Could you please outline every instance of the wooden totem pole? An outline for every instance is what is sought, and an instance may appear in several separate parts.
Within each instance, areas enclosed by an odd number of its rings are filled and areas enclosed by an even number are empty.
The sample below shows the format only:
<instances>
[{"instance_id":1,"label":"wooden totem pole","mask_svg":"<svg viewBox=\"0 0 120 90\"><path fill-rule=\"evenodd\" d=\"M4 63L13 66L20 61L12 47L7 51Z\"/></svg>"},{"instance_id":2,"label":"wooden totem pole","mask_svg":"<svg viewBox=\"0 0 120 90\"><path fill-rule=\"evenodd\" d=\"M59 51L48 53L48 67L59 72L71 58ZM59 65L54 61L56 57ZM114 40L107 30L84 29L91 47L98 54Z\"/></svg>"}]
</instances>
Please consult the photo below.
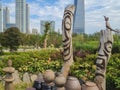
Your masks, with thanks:
<instances>
[{"instance_id":1,"label":"wooden totem pole","mask_svg":"<svg viewBox=\"0 0 120 90\"><path fill-rule=\"evenodd\" d=\"M72 31L73 17L74 12L75 8L73 5L69 5L65 8L62 22L62 29L63 43L63 49L62 53L64 62L61 72L62 73L58 73L55 75L57 75L55 79L55 83L57 87L57 90L66 90L65 88L65 84L67 79L68 73L69 75L70 66L72 65L73 61L73 56L72 41Z\"/></svg>"},{"instance_id":2,"label":"wooden totem pole","mask_svg":"<svg viewBox=\"0 0 120 90\"><path fill-rule=\"evenodd\" d=\"M100 44L98 52L98 54L96 62L97 69L95 73L95 82L97 85L99 89L100 90L106 90L106 68L110 58L111 54L112 46L113 42L113 38L112 31L114 31L110 26L110 24L108 22L109 18L108 17L104 17L106 22L106 30L101 30L100 36L101 34L100 39Z\"/></svg>"},{"instance_id":3,"label":"wooden totem pole","mask_svg":"<svg viewBox=\"0 0 120 90\"><path fill-rule=\"evenodd\" d=\"M65 78L67 78L70 68L71 64L72 66L73 60L73 55L72 40L72 31L73 17L74 12L75 8L74 5L70 5L65 8L63 19L62 22L62 32L63 36L62 34L63 38L63 57L64 63L61 71Z\"/></svg>"}]
</instances>

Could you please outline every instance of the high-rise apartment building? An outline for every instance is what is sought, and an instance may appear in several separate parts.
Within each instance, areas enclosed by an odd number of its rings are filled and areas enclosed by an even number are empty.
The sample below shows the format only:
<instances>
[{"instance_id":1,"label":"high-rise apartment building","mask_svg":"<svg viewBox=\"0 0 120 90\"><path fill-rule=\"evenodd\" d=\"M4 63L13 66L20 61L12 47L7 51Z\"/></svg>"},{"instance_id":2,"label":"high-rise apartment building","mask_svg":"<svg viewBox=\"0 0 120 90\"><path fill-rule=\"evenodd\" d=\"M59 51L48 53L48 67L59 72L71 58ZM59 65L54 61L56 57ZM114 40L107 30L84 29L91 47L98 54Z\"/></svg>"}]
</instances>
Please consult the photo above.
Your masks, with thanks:
<instances>
[{"instance_id":1,"label":"high-rise apartment building","mask_svg":"<svg viewBox=\"0 0 120 90\"><path fill-rule=\"evenodd\" d=\"M9 22L10 24L10 12L8 7L7 7L3 9L3 31L5 31L7 29L6 26Z\"/></svg>"},{"instance_id":2,"label":"high-rise apartment building","mask_svg":"<svg viewBox=\"0 0 120 90\"><path fill-rule=\"evenodd\" d=\"M75 10L74 18L73 29L73 33L80 34L81 33L85 33L85 16L84 3L85 0L74 0Z\"/></svg>"},{"instance_id":3,"label":"high-rise apartment building","mask_svg":"<svg viewBox=\"0 0 120 90\"><path fill-rule=\"evenodd\" d=\"M16 6L15 10L16 8L16 25L20 30L22 33L26 33L26 0L16 0L15 8Z\"/></svg>"},{"instance_id":4,"label":"high-rise apartment building","mask_svg":"<svg viewBox=\"0 0 120 90\"><path fill-rule=\"evenodd\" d=\"M40 29L41 32L39 33L44 34L45 26L45 25L47 22L50 23L50 32L55 31L55 21L47 21L44 20L40 21L40 27L41 31Z\"/></svg>"},{"instance_id":5,"label":"high-rise apartment building","mask_svg":"<svg viewBox=\"0 0 120 90\"><path fill-rule=\"evenodd\" d=\"M3 32L3 13L2 2L0 0L0 32Z\"/></svg>"},{"instance_id":6,"label":"high-rise apartment building","mask_svg":"<svg viewBox=\"0 0 120 90\"><path fill-rule=\"evenodd\" d=\"M29 34L30 34L30 9L28 4L26 4L26 33Z\"/></svg>"}]
</instances>

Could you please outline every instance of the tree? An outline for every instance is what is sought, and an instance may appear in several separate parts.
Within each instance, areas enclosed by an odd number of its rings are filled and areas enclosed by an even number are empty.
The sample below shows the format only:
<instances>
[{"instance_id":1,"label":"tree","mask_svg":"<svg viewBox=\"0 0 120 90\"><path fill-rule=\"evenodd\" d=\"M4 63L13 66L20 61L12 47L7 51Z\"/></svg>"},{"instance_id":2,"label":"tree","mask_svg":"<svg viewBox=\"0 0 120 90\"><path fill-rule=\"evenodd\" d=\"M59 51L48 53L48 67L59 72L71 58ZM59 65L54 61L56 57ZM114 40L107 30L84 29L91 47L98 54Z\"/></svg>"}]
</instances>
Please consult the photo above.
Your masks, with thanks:
<instances>
[{"instance_id":1,"label":"tree","mask_svg":"<svg viewBox=\"0 0 120 90\"><path fill-rule=\"evenodd\" d=\"M17 50L19 45L20 45L21 38L20 34L21 36L21 34L18 28L14 27L10 27L12 28L8 28L3 34L1 45L10 49L10 51L16 51Z\"/></svg>"},{"instance_id":2,"label":"tree","mask_svg":"<svg viewBox=\"0 0 120 90\"><path fill-rule=\"evenodd\" d=\"M61 46L62 46L62 36L58 33L54 31L52 32L48 35L48 45L53 45L58 48Z\"/></svg>"},{"instance_id":3,"label":"tree","mask_svg":"<svg viewBox=\"0 0 120 90\"><path fill-rule=\"evenodd\" d=\"M20 37L21 36L20 46L21 44L22 46L26 45L26 41L27 43L28 41L26 37L26 34L22 33L21 33Z\"/></svg>"},{"instance_id":4,"label":"tree","mask_svg":"<svg viewBox=\"0 0 120 90\"><path fill-rule=\"evenodd\" d=\"M0 33L0 55L3 54L3 47L1 45L3 33Z\"/></svg>"},{"instance_id":5,"label":"tree","mask_svg":"<svg viewBox=\"0 0 120 90\"><path fill-rule=\"evenodd\" d=\"M29 37L30 39L29 43L37 48L38 48L39 44L39 35L38 34L36 35L32 34L28 36L31 36Z\"/></svg>"},{"instance_id":6,"label":"tree","mask_svg":"<svg viewBox=\"0 0 120 90\"><path fill-rule=\"evenodd\" d=\"M1 45L3 33L0 33L0 43Z\"/></svg>"},{"instance_id":7,"label":"tree","mask_svg":"<svg viewBox=\"0 0 120 90\"><path fill-rule=\"evenodd\" d=\"M50 26L52 22L46 22L44 25L45 28L44 33L44 48L48 47L47 46L47 42L50 29Z\"/></svg>"}]
</instances>

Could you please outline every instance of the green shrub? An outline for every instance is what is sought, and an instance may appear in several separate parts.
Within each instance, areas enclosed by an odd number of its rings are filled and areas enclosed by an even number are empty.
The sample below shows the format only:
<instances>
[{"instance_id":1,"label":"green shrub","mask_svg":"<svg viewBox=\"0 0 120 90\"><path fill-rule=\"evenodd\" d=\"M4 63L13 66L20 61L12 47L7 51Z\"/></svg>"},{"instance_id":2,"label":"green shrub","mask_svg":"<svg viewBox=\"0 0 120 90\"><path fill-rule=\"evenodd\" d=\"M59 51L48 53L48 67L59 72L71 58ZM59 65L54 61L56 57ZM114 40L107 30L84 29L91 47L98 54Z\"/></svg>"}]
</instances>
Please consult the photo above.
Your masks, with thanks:
<instances>
[{"instance_id":1,"label":"green shrub","mask_svg":"<svg viewBox=\"0 0 120 90\"><path fill-rule=\"evenodd\" d=\"M28 88L32 87L32 83L28 84L21 82L23 83L17 84L15 86L15 90L26 90L26 88ZM4 90L4 84L2 83L0 83L0 90Z\"/></svg>"},{"instance_id":2,"label":"green shrub","mask_svg":"<svg viewBox=\"0 0 120 90\"><path fill-rule=\"evenodd\" d=\"M61 61L60 63L61 56L59 50L55 49L43 49L39 51L20 52L14 52L10 53L6 53L4 54L6 55L0 56L1 61L0 59L0 71L2 74L2 68L7 66L7 64L6 64L9 59L11 59L13 62L13 67L14 67L22 73L25 72L29 72L33 73L41 71L42 72L46 70L47 69L59 70L61 66ZM57 57L58 55L59 57L59 58ZM49 60L50 59L52 60Z\"/></svg>"},{"instance_id":3,"label":"green shrub","mask_svg":"<svg viewBox=\"0 0 120 90\"><path fill-rule=\"evenodd\" d=\"M0 44L0 55L3 55L3 53L4 55L3 48Z\"/></svg>"},{"instance_id":4,"label":"green shrub","mask_svg":"<svg viewBox=\"0 0 120 90\"><path fill-rule=\"evenodd\" d=\"M120 53L120 43L115 43L114 42L112 51L113 55L115 53Z\"/></svg>"},{"instance_id":5,"label":"green shrub","mask_svg":"<svg viewBox=\"0 0 120 90\"><path fill-rule=\"evenodd\" d=\"M5 53L4 55L0 56L0 74L3 74L2 68L6 66L7 61L10 59L13 61L13 67L21 73L28 72L33 73L42 72L48 69L51 69L55 71L60 71L62 67L62 63L63 63L61 54L60 54L59 50L55 49L41 49L43 50L35 51L24 52L10 53ZM93 80L95 76L94 75L96 68L95 63L97 55L93 54L89 54L91 55L88 55L84 58L82 58L76 57L76 60L72 66L70 71L70 75L74 76L80 79ZM107 77L107 90L113 90L115 88L119 88L120 86L120 69L119 71L120 65L120 54L112 54L110 60L108 64L107 71L106 79Z\"/></svg>"},{"instance_id":6,"label":"green shrub","mask_svg":"<svg viewBox=\"0 0 120 90\"><path fill-rule=\"evenodd\" d=\"M94 54L97 52L98 46L98 42L94 41L90 41L88 42L83 43L85 42L83 42L79 43L81 42L77 42L73 43L74 49L75 50L81 50L89 53Z\"/></svg>"},{"instance_id":7,"label":"green shrub","mask_svg":"<svg viewBox=\"0 0 120 90\"><path fill-rule=\"evenodd\" d=\"M76 58L76 62L74 62L73 67L72 65L70 73L72 76L76 76L78 78L82 78L80 79L85 78L88 80L89 78L89 80L93 80L94 75L96 68L96 66L94 64L96 56L97 55L88 55L88 56L83 59L84 58Z\"/></svg>"}]
</instances>

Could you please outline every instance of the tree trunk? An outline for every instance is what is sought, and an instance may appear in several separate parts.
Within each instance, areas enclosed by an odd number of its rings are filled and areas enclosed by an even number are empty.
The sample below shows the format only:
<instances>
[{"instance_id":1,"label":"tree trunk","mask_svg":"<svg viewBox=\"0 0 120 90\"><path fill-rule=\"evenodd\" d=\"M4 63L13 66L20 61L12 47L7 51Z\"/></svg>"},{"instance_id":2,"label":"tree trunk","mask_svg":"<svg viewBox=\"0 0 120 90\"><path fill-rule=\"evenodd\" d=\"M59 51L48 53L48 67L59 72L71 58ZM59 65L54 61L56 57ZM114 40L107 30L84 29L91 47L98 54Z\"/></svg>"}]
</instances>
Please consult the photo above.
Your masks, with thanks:
<instances>
[{"instance_id":1,"label":"tree trunk","mask_svg":"<svg viewBox=\"0 0 120 90\"><path fill-rule=\"evenodd\" d=\"M47 38L45 38L44 41L44 48L48 47L47 46Z\"/></svg>"}]
</instances>

